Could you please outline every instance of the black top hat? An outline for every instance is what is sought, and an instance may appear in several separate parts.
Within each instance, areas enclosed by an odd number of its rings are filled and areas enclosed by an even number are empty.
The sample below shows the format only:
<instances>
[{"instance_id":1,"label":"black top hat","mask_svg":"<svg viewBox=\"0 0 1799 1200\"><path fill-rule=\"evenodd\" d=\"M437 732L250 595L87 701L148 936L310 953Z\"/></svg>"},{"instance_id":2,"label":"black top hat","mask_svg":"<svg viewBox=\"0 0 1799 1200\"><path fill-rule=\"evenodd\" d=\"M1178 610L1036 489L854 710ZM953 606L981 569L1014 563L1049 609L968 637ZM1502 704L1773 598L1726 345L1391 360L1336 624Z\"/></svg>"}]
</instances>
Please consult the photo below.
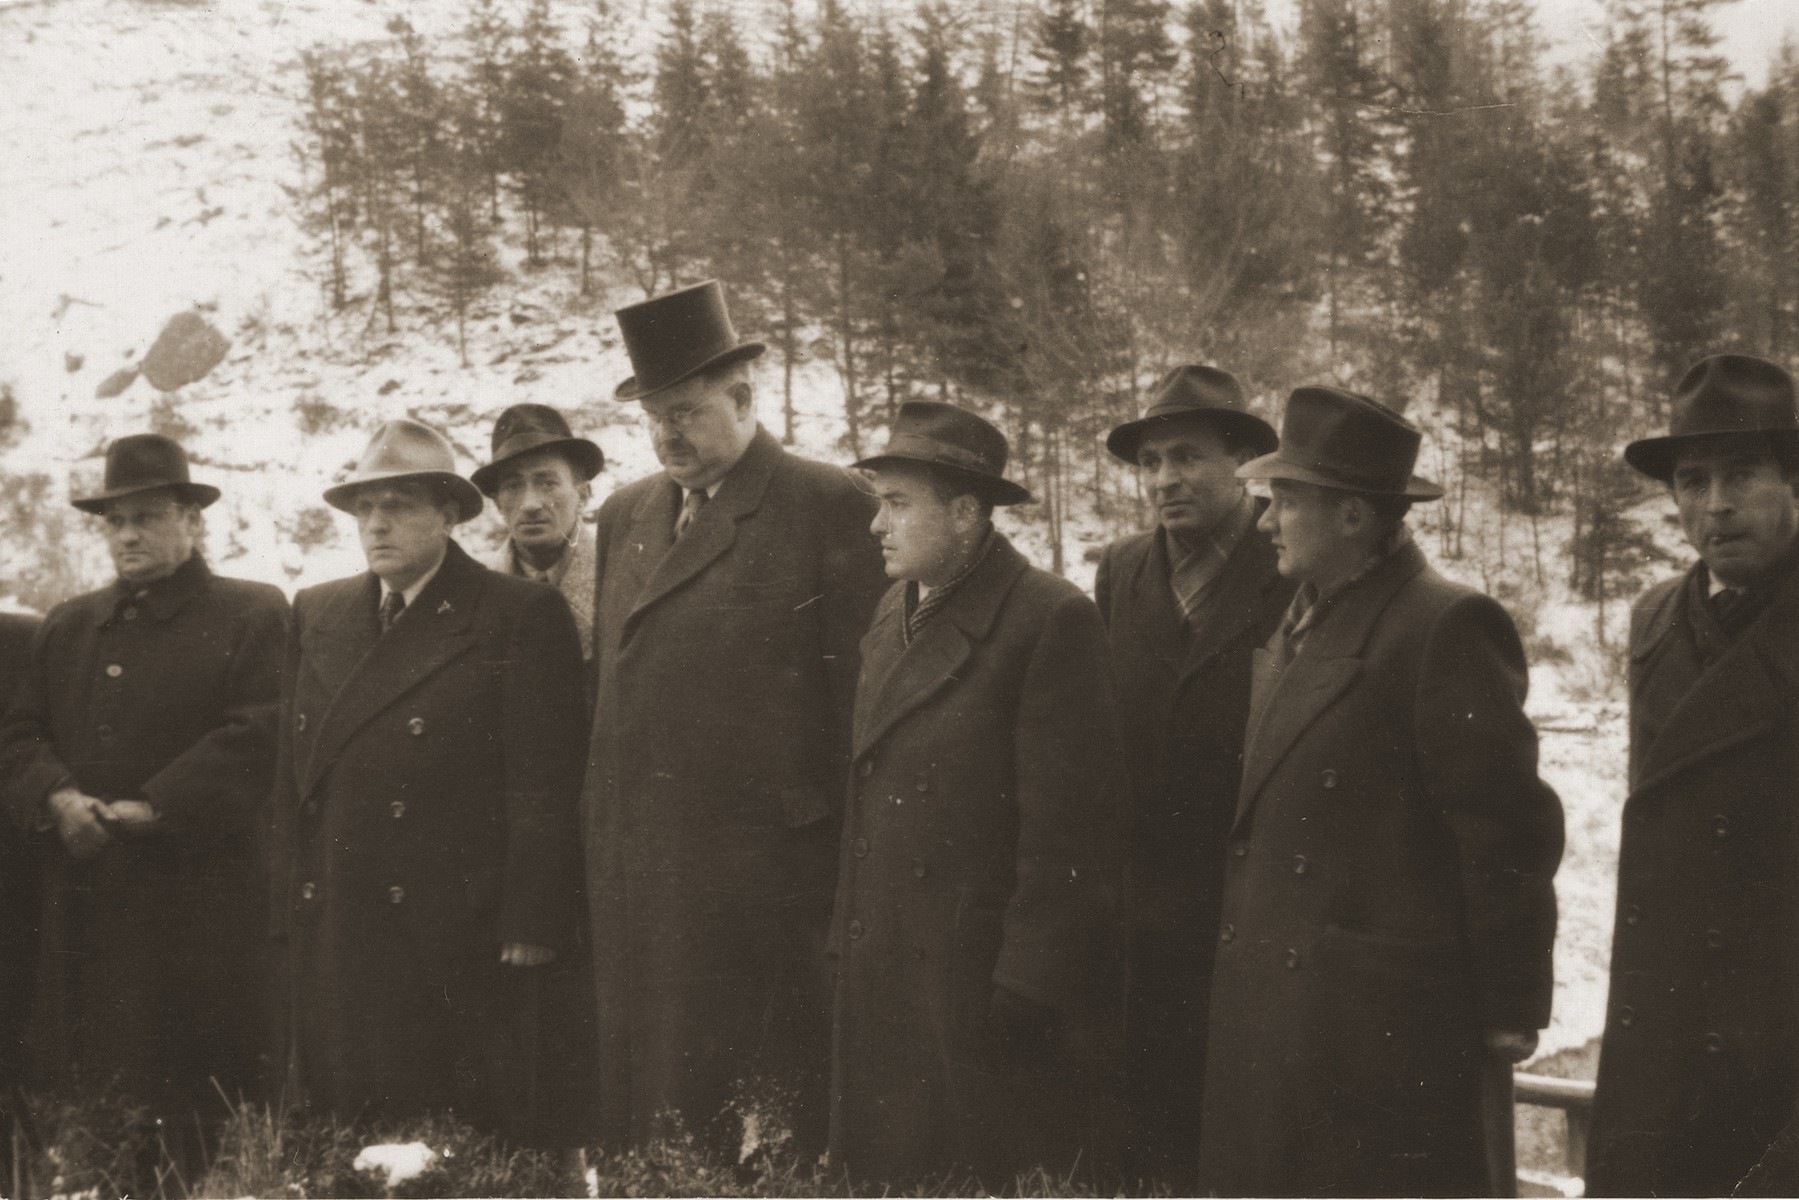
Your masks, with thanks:
<instances>
[{"instance_id":1,"label":"black top hat","mask_svg":"<svg viewBox=\"0 0 1799 1200\"><path fill-rule=\"evenodd\" d=\"M1278 451L1246 462L1236 473L1242 479L1285 479L1365 494L1434 501L1444 495L1441 487L1412 474L1422 439L1421 431L1395 411L1367 396L1332 387L1316 386L1299 388L1291 392L1283 418Z\"/></svg>"},{"instance_id":2,"label":"black top hat","mask_svg":"<svg viewBox=\"0 0 1799 1200\"><path fill-rule=\"evenodd\" d=\"M541 450L554 450L564 454L581 480L591 480L603 470L605 462L601 449L592 441L574 436L565 418L555 409L542 404L524 403L510 406L500 414L492 430L492 461L472 472L470 479L481 492L490 497L496 496L502 467L513 459Z\"/></svg>"},{"instance_id":3,"label":"black top hat","mask_svg":"<svg viewBox=\"0 0 1799 1200\"><path fill-rule=\"evenodd\" d=\"M903 404L892 426L886 448L879 454L852 464L859 468L873 468L894 460L928 464L948 471L975 485L976 490L994 504L1007 505L1029 502L1032 498L1027 489L1002 477L1010 454L1006 437L998 428L974 413L950 404L933 401L910 401Z\"/></svg>"},{"instance_id":4,"label":"black top hat","mask_svg":"<svg viewBox=\"0 0 1799 1200\"><path fill-rule=\"evenodd\" d=\"M1678 384L1673 401L1669 435L1633 441L1623 450L1627 462L1638 471L1664 482L1671 480L1678 447L1699 438L1727 434L1760 433L1791 442L1799 442L1799 417L1796 413L1794 380L1786 371L1772 362L1746 355L1723 354L1705 358L1691 368Z\"/></svg>"},{"instance_id":5,"label":"black top hat","mask_svg":"<svg viewBox=\"0 0 1799 1200\"><path fill-rule=\"evenodd\" d=\"M1246 442L1258 455L1272 452L1279 443L1274 429L1265 421L1249 412L1242 389L1235 377L1219 368L1201 365L1185 365L1174 368L1159 383L1142 418L1116 426L1107 436L1106 448L1119 459L1135 464L1140 443L1151 428L1172 422L1201 420Z\"/></svg>"},{"instance_id":6,"label":"black top hat","mask_svg":"<svg viewBox=\"0 0 1799 1200\"><path fill-rule=\"evenodd\" d=\"M618 309L615 313L635 374L617 387L614 398L623 401L640 400L712 368L756 358L767 348L760 342L739 342L729 316L722 288L716 280L711 280Z\"/></svg>"},{"instance_id":7,"label":"black top hat","mask_svg":"<svg viewBox=\"0 0 1799 1200\"><path fill-rule=\"evenodd\" d=\"M178 443L159 434L138 434L117 438L107 447L102 490L96 495L70 499L73 506L88 513L102 514L110 502L125 496L160 489L172 489L183 502L206 508L222 495L217 487L191 482L186 454Z\"/></svg>"},{"instance_id":8,"label":"black top hat","mask_svg":"<svg viewBox=\"0 0 1799 1200\"><path fill-rule=\"evenodd\" d=\"M454 450L446 437L430 426L408 419L395 419L378 428L354 471L341 483L324 490L323 499L335 508L354 514L356 492L373 484L411 480L439 483L456 504L461 522L479 515L485 505L481 495L470 482L455 472Z\"/></svg>"}]
</instances>

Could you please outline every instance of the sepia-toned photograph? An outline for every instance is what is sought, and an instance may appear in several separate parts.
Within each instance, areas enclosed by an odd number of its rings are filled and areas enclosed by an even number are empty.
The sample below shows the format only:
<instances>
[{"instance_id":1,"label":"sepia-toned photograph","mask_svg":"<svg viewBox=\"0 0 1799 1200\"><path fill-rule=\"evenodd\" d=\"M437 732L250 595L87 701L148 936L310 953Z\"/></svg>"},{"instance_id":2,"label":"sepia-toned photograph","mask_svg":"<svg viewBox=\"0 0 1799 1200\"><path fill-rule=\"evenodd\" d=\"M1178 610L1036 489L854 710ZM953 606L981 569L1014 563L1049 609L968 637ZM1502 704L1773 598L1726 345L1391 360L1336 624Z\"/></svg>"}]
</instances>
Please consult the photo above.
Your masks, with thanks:
<instances>
[{"instance_id":1,"label":"sepia-toned photograph","mask_svg":"<svg viewBox=\"0 0 1799 1200\"><path fill-rule=\"evenodd\" d=\"M1799 5L1789 0L0 0L0 1199L735 1196L1710 1197L1799 1195L1799 117Z\"/></svg>"}]
</instances>

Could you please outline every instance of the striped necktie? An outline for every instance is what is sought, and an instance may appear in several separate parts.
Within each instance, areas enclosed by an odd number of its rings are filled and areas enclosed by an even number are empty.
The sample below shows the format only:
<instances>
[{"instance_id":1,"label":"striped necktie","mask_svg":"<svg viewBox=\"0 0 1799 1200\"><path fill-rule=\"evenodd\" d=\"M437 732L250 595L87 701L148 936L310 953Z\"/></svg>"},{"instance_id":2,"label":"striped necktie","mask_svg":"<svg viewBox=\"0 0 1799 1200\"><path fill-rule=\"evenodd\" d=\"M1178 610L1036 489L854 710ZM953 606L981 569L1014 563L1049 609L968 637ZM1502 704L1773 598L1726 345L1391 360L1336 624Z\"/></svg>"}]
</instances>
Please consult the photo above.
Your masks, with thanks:
<instances>
[{"instance_id":1,"label":"striped necktie","mask_svg":"<svg viewBox=\"0 0 1799 1200\"><path fill-rule=\"evenodd\" d=\"M404 595L396 590L389 590L382 598L378 612L382 632L389 631L406 606Z\"/></svg>"},{"instance_id":2,"label":"striped necktie","mask_svg":"<svg viewBox=\"0 0 1799 1200\"><path fill-rule=\"evenodd\" d=\"M686 491L676 525L675 534L677 540L688 531L709 499L707 492L702 489Z\"/></svg>"}]
</instances>

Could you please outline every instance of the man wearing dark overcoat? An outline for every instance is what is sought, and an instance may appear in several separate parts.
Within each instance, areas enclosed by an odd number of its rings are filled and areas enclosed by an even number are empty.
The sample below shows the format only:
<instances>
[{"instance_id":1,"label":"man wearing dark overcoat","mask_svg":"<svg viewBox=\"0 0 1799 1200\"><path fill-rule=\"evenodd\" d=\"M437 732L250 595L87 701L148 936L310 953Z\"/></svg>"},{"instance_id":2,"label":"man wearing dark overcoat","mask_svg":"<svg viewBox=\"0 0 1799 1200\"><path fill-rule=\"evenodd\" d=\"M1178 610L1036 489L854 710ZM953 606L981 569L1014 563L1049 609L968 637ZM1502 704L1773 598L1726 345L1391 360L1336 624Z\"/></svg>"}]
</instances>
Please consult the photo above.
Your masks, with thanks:
<instances>
[{"instance_id":1,"label":"man wearing dark overcoat","mask_svg":"<svg viewBox=\"0 0 1799 1200\"><path fill-rule=\"evenodd\" d=\"M1094 592L1107 627L1134 800L1129 889L1130 967L1123 1082L1131 1119L1125 1171L1137 1186L1189 1194L1198 1187L1197 1158L1209 976L1216 940L1226 838L1235 809L1249 697L1251 655L1276 628L1295 587L1276 570L1274 548L1253 529L1263 505L1250 497L1235 472L1244 461L1276 448L1274 429L1249 411L1236 378L1212 366L1177 367L1161 382L1143 418L1117 426L1106 438L1111 454L1137 467L1155 509L1156 527L1109 545L1098 567Z\"/></svg>"},{"instance_id":2,"label":"man wearing dark overcoat","mask_svg":"<svg viewBox=\"0 0 1799 1200\"><path fill-rule=\"evenodd\" d=\"M741 1130L725 1110L737 1099L784 1100L802 1151L823 1143L830 996L822 951L835 879L836 838L859 640L884 584L877 550L866 529L875 503L846 471L789 454L757 423L748 364L764 347L736 339L719 285L709 282L619 310L618 319L636 373L616 390L618 400L639 403L663 470L609 495L598 516L597 706L583 807L599 999L602 1135L625 1143L672 1132L672 1124L737 1147Z\"/></svg>"},{"instance_id":3,"label":"man wearing dark overcoat","mask_svg":"<svg viewBox=\"0 0 1799 1200\"><path fill-rule=\"evenodd\" d=\"M14 1110L22 1088L26 1025L37 974L40 872L30 835L9 819L0 819L0 1185L9 1185L13 1178L14 1122L22 1116ZM26 614L0 613L0 716L28 666L31 641L41 621Z\"/></svg>"},{"instance_id":4,"label":"man wearing dark overcoat","mask_svg":"<svg viewBox=\"0 0 1799 1200\"><path fill-rule=\"evenodd\" d=\"M1482 1099L1506 1088L1486 1084L1529 1053L1549 1016L1555 911L1553 880L1564 837L1560 801L1537 775L1537 735L1523 711L1528 669L1511 619L1493 599L1437 575L1402 522L1411 502L1440 497L1442 489L1411 475L1422 435L1399 415L1365 396L1323 386L1291 393L1277 451L1241 467L1242 478L1271 480L1272 501L1258 524L1275 545L1280 572L1300 584L1285 619L1255 660L1242 786L1229 839L1209 1026L1200 1162L1202 1185L1218 1195L1481 1195L1505 1185L1487 1148L1494 1128L1510 1133L1510 1099L1487 1112Z\"/></svg>"},{"instance_id":5,"label":"man wearing dark overcoat","mask_svg":"<svg viewBox=\"0 0 1799 1200\"><path fill-rule=\"evenodd\" d=\"M410 420L395 420L380 428L352 476L324 493L327 502L354 516L370 571L300 592L287 651L276 794L277 930L290 947L294 1062L302 1097L345 1120L393 1120L444 1108L480 1127L531 1140L537 1136L539 1064L511 1036L532 991L526 978L569 947L576 915L577 815L584 710L579 639L565 601L548 585L495 573L472 560L452 538L453 527L481 512L481 494L455 471L453 451L440 433Z\"/></svg>"},{"instance_id":6,"label":"man wearing dark overcoat","mask_svg":"<svg viewBox=\"0 0 1799 1200\"><path fill-rule=\"evenodd\" d=\"M219 489L191 481L185 452L168 438L149 434L119 438L108 447L102 490L72 503L100 518L117 577L113 584L55 606L36 635L0 735L6 805L14 826L37 841L43 870L43 947L27 1074L39 1085L109 1086L164 1120L171 1146L184 1170L198 1166L198 1122L224 1113L218 1090L234 1098L254 1089L262 1024L262 901L266 893L262 840L273 766L279 651L289 613L286 599L272 586L213 576L200 552L204 509L219 498Z\"/></svg>"},{"instance_id":7,"label":"man wearing dark overcoat","mask_svg":"<svg viewBox=\"0 0 1799 1200\"><path fill-rule=\"evenodd\" d=\"M1589 1152L1588 1195L1729 1195L1736 1190L1793 1115L1799 1087L1799 926L1795 925L1794 888L1799 870L1799 566L1799 436L1793 379L1772 362L1722 354L1697 363L1677 386L1669 435L1632 442L1624 452L1632 467L1666 485L1697 560L1685 573L1647 590L1634 606L1630 642L1630 790L1624 804L1610 989ZM1794 1194L1799 1182L1790 1149L1775 1172L1761 1172L1755 1194Z\"/></svg>"},{"instance_id":8,"label":"man wearing dark overcoat","mask_svg":"<svg viewBox=\"0 0 1799 1200\"><path fill-rule=\"evenodd\" d=\"M1100 616L1076 587L1030 565L990 523L992 506L1029 500L1028 492L1003 477L1008 448L1003 433L973 413L934 401L903 404L884 452L866 461L881 506L873 524L893 584L863 642L849 793L831 948L836 964L830 1159L859 1188L978 1178L988 1190L1013 1188L1017 1173L1042 1165L1054 1175L1095 1164L1095 1088L1116 1062L1124 963L1120 910L1129 800Z\"/></svg>"}]
</instances>

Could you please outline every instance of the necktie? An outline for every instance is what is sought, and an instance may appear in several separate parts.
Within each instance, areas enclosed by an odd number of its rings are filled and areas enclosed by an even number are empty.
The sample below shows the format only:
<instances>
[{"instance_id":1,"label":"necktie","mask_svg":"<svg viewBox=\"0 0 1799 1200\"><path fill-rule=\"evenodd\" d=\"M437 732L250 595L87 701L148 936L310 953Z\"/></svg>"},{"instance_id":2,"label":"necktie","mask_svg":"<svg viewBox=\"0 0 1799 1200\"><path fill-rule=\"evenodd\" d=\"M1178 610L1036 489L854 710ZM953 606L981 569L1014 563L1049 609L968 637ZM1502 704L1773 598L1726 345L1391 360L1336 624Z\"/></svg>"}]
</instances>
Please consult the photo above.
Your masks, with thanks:
<instances>
[{"instance_id":1,"label":"necktie","mask_svg":"<svg viewBox=\"0 0 1799 1200\"><path fill-rule=\"evenodd\" d=\"M686 533L710 497L704 489L686 491L676 526L675 535L677 540Z\"/></svg>"},{"instance_id":2,"label":"necktie","mask_svg":"<svg viewBox=\"0 0 1799 1200\"><path fill-rule=\"evenodd\" d=\"M390 590L383 595L378 612L382 631L385 632L390 629L401 614L407 603L402 593Z\"/></svg>"}]
</instances>

